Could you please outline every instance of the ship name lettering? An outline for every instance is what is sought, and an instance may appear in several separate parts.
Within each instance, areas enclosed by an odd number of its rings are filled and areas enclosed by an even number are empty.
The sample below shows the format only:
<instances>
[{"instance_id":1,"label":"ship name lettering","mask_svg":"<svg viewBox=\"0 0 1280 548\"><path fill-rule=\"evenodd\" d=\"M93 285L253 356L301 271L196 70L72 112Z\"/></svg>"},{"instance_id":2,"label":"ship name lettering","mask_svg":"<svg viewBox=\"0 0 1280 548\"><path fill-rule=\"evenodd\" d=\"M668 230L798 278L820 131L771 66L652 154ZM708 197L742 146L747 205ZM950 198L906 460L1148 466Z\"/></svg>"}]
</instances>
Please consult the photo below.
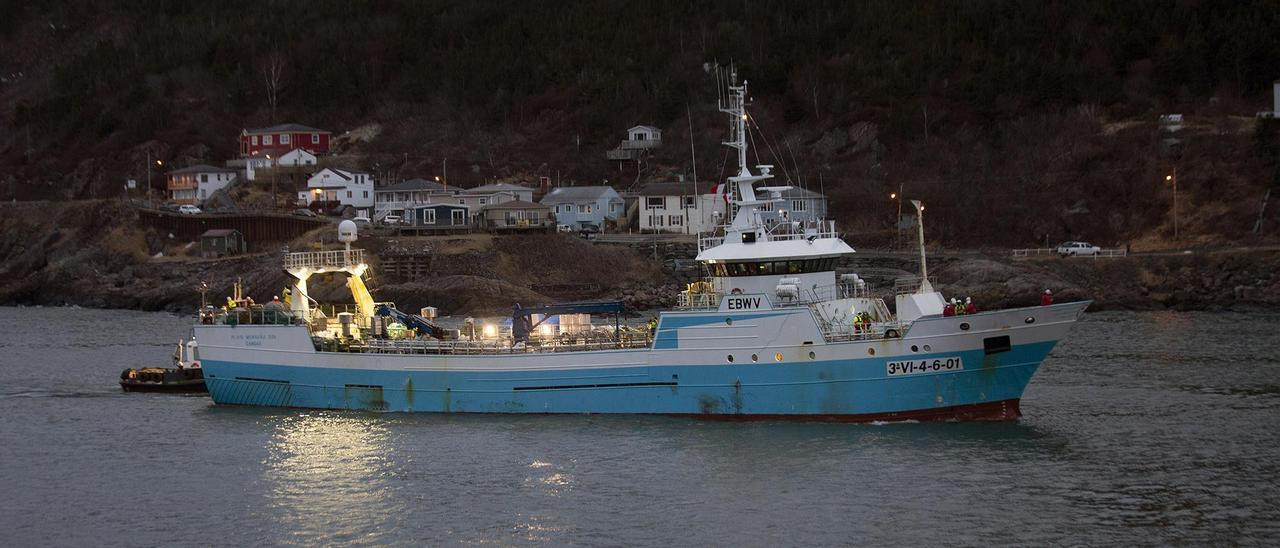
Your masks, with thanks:
<instances>
[{"instance_id":1,"label":"ship name lettering","mask_svg":"<svg viewBox=\"0 0 1280 548\"><path fill-rule=\"evenodd\" d=\"M727 308L731 310L737 310L756 309L760 307L761 298L759 297L752 298L744 297L737 297L728 299Z\"/></svg>"}]
</instances>

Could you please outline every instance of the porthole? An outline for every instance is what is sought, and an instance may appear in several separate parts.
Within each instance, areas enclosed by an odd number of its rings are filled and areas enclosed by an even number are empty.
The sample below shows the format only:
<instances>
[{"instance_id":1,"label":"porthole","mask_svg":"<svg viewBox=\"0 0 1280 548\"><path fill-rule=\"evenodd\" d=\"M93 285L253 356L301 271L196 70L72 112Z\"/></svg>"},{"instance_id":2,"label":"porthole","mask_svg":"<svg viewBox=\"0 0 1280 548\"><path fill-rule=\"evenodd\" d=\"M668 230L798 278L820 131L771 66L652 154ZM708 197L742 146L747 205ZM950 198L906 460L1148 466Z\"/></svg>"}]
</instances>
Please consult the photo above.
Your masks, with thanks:
<instances>
[{"instance_id":1,"label":"porthole","mask_svg":"<svg viewBox=\"0 0 1280 548\"><path fill-rule=\"evenodd\" d=\"M783 354L780 352L776 352L774 358L775 356L775 361L780 362L784 361L783 360Z\"/></svg>"},{"instance_id":2,"label":"porthole","mask_svg":"<svg viewBox=\"0 0 1280 548\"><path fill-rule=\"evenodd\" d=\"M758 362L758 355L756 354L752 354L751 357L751 361L754 362Z\"/></svg>"},{"instance_id":3,"label":"porthole","mask_svg":"<svg viewBox=\"0 0 1280 548\"><path fill-rule=\"evenodd\" d=\"M916 345L912 345L911 347L911 351L914 352L918 352L919 350L917 346Z\"/></svg>"},{"instance_id":4,"label":"porthole","mask_svg":"<svg viewBox=\"0 0 1280 548\"><path fill-rule=\"evenodd\" d=\"M727 361L730 363L732 363L734 362L734 358L732 355L728 355L727 357Z\"/></svg>"},{"instance_id":5,"label":"porthole","mask_svg":"<svg viewBox=\"0 0 1280 548\"><path fill-rule=\"evenodd\" d=\"M1026 317L1024 320L1025 323L1030 324L1034 323L1036 321L1034 317Z\"/></svg>"},{"instance_id":6,"label":"porthole","mask_svg":"<svg viewBox=\"0 0 1280 548\"><path fill-rule=\"evenodd\" d=\"M808 357L812 360L816 359L816 353L812 351L811 350L808 354Z\"/></svg>"},{"instance_id":7,"label":"porthole","mask_svg":"<svg viewBox=\"0 0 1280 548\"><path fill-rule=\"evenodd\" d=\"M927 344L923 346L924 351L928 352L931 351L931 346Z\"/></svg>"},{"instance_id":8,"label":"porthole","mask_svg":"<svg viewBox=\"0 0 1280 548\"><path fill-rule=\"evenodd\" d=\"M868 354L872 356L876 355L874 354L876 353L874 348L868 348Z\"/></svg>"},{"instance_id":9,"label":"porthole","mask_svg":"<svg viewBox=\"0 0 1280 548\"><path fill-rule=\"evenodd\" d=\"M970 329L970 324L966 322L962 322L959 326L961 330L966 331Z\"/></svg>"},{"instance_id":10,"label":"porthole","mask_svg":"<svg viewBox=\"0 0 1280 548\"><path fill-rule=\"evenodd\" d=\"M732 318L730 318L726 317L725 322L725 324L731 326L733 322L732 323Z\"/></svg>"}]
</instances>

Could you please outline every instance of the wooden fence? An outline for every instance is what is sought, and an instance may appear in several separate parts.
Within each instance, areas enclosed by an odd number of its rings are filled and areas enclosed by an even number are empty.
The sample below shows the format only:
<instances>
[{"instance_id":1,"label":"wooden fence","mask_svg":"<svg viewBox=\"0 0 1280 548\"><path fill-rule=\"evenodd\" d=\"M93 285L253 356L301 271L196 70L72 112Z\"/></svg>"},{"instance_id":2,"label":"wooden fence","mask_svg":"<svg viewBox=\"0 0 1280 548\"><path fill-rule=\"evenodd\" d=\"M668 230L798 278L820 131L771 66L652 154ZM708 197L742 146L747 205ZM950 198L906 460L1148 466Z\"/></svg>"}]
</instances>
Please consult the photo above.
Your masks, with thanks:
<instances>
[{"instance_id":1,"label":"wooden fence","mask_svg":"<svg viewBox=\"0 0 1280 548\"><path fill-rule=\"evenodd\" d=\"M329 225L328 220L292 215L265 213L207 214L185 215L160 210L138 209L139 223L163 233L173 234L175 238L188 241L197 240L205 231L213 229L236 229L243 235L249 251L267 251L319 227Z\"/></svg>"}]
</instances>

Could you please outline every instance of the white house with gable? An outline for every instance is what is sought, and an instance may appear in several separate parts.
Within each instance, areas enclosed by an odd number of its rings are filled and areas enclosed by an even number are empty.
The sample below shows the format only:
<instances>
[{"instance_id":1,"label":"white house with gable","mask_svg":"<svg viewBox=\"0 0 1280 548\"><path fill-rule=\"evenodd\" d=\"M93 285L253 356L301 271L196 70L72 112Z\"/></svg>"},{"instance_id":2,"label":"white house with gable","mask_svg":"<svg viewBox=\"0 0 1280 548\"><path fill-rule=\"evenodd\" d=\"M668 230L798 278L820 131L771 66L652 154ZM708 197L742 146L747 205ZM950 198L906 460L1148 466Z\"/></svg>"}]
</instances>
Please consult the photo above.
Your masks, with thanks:
<instances>
[{"instance_id":1,"label":"white house with gable","mask_svg":"<svg viewBox=\"0 0 1280 548\"><path fill-rule=\"evenodd\" d=\"M180 205L193 204L201 204L215 192L233 183L238 178L235 170L201 164L171 171L167 175L166 188L170 200Z\"/></svg>"},{"instance_id":2,"label":"white house with gable","mask_svg":"<svg viewBox=\"0 0 1280 548\"><path fill-rule=\"evenodd\" d=\"M726 222L726 211L727 203L722 196L711 193L714 186L708 183L697 184L686 182L657 182L645 185L638 191L639 199L638 223L640 231L692 234L712 231L718 225Z\"/></svg>"},{"instance_id":3,"label":"white house with gable","mask_svg":"<svg viewBox=\"0 0 1280 548\"><path fill-rule=\"evenodd\" d=\"M368 216L373 213L375 199L373 178L367 172L334 168L323 168L308 179L307 191L299 191L299 205L311 206L314 202L323 202L325 207L344 205L356 208L360 215Z\"/></svg>"}]
</instances>

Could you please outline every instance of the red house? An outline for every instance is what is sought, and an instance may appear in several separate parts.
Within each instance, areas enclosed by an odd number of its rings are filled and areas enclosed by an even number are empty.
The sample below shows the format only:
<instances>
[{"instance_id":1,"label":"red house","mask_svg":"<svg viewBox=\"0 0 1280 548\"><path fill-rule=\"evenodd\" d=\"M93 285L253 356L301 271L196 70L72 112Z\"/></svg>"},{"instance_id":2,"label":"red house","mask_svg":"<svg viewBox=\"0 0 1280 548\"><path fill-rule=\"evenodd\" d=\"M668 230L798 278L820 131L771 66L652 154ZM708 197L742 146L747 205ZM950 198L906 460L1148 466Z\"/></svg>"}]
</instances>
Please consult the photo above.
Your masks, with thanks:
<instances>
[{"instance_id":1,"label":"red house","mask_svg":"<svg viewBox=\"0 0 1280 548\"><path fill-rule=\"evenodd\" d=\"M303 149L315 154L323 154L329 152L331 132L298 124L288 123L269 127L243 130L240 136L240 153L241 157L257 156L263 154L270 154L274 157L295 149Z\"/></svg>"}]
</instances>

